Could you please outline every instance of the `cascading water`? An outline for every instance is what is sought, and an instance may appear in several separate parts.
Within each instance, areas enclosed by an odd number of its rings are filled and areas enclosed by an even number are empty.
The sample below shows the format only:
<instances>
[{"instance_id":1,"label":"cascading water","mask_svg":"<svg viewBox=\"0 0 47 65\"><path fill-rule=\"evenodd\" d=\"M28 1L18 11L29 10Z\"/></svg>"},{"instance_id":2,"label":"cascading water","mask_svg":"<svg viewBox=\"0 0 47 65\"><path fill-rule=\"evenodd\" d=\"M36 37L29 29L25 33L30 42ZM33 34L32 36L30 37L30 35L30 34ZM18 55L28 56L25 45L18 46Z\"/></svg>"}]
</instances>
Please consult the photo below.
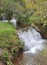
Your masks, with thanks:
<instances>
[{"instance_id":1,"label":"cascading water","mask_svg":"<svg viewBox=\"0 0 47 65\"><path fill-rule=\"evenodd\" d=\"M21 30L17 31L17 33L21 41L23 41L25 46L24 49L25 50L24 53L33 53L34 54L39 52L37 51L41 51L44 47L45 49L45 44L43 43L46 43L46 40L43 40L39 32L37 32L34 28L30 27L29 28L25 30Z\"/></svg>"}]
</instances>

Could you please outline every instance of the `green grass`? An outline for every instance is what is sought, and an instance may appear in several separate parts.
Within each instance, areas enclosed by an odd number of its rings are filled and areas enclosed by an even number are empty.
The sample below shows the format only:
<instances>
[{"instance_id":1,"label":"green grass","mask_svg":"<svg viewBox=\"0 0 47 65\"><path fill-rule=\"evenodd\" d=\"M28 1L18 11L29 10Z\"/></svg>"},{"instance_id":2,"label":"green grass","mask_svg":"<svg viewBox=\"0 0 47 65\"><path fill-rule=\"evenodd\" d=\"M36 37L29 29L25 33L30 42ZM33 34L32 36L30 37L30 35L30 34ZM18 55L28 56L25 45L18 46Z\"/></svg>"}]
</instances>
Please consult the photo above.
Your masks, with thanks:
<instances>
[{"instance_id":1,"label":"green grass","mask_svg":"<svg viewBox=\"0 0 47 65\"><path fill-rule=\"evenodd\" d=\"M13 25L7 22L0 22L0 33L4 33L5 31L9 32L7 31L14 31L15 29Z\"/></svg>"}]
</instances>

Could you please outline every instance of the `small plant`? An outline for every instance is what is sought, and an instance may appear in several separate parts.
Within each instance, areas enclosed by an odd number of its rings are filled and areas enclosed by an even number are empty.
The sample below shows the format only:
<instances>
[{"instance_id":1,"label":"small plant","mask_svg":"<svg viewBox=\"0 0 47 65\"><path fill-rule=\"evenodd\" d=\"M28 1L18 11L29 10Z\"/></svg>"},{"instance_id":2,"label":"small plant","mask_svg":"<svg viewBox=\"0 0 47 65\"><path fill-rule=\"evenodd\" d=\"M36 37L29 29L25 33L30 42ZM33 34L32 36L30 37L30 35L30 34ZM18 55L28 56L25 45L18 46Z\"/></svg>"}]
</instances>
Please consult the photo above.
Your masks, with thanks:
<instances>
[{"instance_id":1,"label":"small plant","mask_svg":"<svg viewBox=\"0 0 47 65\"><path fill-rule=\"evenodd\" d=\"M6 65L15 65L10 61L5 62L8 64Z\"/></svg>"},{"instance_id":2,"label":"small plant","mask_svg":"<svg viewBox=\"0 0 47 65\"><path fill-rule=\"evenodd\" d=\"M12 59L12 55L11 52L10 54L8 50L4 50L2 55L1 56L3 61L8 61Z\"/></svg>"},{"instance_id":3,"label":"small plant","mask_svg":"<svg viewBox=\"0 0 47 65\"><path fill-rule=\"evenodd\" d=\"M33 16L28 18L28 22L29 24L36 23L40 22L40 19L37 17Z\"/></svg>"}]
</instances>

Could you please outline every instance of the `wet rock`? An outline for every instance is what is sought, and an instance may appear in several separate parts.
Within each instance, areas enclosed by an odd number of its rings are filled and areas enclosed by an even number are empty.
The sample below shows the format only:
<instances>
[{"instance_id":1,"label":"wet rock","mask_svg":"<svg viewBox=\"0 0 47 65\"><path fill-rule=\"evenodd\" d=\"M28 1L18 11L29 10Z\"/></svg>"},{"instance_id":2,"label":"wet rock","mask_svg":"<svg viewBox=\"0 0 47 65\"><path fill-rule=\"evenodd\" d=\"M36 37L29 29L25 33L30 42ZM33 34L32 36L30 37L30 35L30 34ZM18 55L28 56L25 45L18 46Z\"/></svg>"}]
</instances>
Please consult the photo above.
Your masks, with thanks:
<instances>
[{"instance_id":1,"label":"wet rock","mask_svg":"<svg viewBox=\"0 0 47 65\"><path fill-rule=\"evenodd\" d=\"M19 48L19 54L22 54L23 52L23 48Z\"/></svg>"},{"instance_id":2,"label":"wet rock","mask_svg":"<svg viewBox=\"0 0 47 65\"><path fill-rule=\"evenodd\" d=\"M37 30L38 32L42 32L41 31L35 24L31 24L31 26Z\"/></svg>"},{"instance_id":3,"label":"wet rock","mask_svg":"<svg viewBox=\"0 0 47 65\"><path fill-rule=\"evenodd\" d=\"M47 39L47 34L45 34L45 38Z\"/></svg>"}]
</instances>

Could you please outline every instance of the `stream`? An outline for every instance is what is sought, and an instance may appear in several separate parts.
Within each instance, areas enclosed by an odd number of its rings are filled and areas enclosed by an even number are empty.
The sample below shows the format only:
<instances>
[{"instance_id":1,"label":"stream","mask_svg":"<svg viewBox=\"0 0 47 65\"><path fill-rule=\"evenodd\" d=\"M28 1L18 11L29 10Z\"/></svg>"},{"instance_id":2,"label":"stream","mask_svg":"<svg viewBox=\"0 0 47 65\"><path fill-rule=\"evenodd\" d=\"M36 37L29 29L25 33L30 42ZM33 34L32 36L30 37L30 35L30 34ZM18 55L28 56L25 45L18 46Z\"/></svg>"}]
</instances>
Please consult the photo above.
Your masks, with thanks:
<instances>
[{"instance_id":1,"label":"stream","mask_svg":"<svg viewBox=\"0 0 47 65\"><path fill-rule=\"evenodd\" d=\"M24 42L24 48L23 55L20 56L20 59L19 57L16 61L15 59L15 63L14 61L15 65L47 65L47 40L42 38L42 37L39 32L37 32L34 28L30 27L26 28L22 30L17 30L17 34L18 34L20 40Z\"/></svg>"}]
</instances>

